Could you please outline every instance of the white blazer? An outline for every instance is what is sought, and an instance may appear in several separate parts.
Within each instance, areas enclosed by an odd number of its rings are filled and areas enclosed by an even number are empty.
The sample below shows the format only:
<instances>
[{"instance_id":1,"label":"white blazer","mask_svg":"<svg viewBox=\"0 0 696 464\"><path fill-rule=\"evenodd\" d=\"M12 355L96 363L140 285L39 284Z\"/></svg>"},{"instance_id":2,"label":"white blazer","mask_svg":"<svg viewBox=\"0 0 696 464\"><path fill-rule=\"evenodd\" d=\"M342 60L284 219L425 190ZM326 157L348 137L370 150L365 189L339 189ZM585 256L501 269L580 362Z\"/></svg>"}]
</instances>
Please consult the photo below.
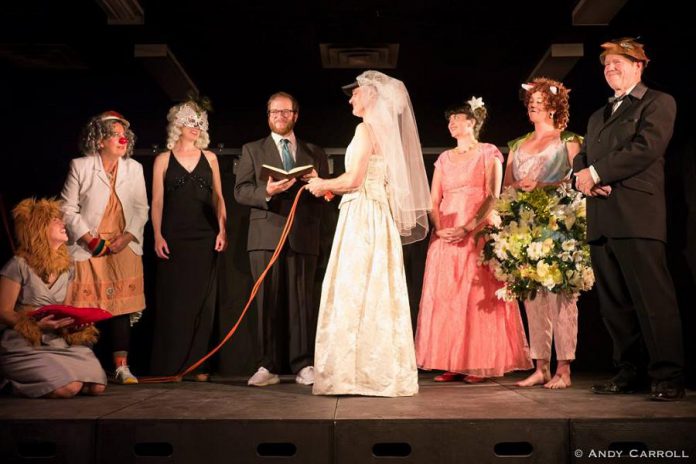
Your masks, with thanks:
<instances>
[{"instance_id":1,"label":"white blazer","mask_svg":"<svg viewBox=\"0 0 696 464\"><path fill-rule=\"evenodd\" d=\"M62 191L64 219L69 239L68 245L72 257L77 261L83 261L91 258L91 253L83 246L77 243L80 237L89 232L94 236L101 222L111 193L110 182L99 155L88 155L72 160L69 172ZM133 159L121 157L118 161L118 168L115 189L122 206L125 219L125 230L136 238L128 244L137 255L142 255L143 231L148 219L148 201L142 165Z\"/></svg>"}]
</instances>

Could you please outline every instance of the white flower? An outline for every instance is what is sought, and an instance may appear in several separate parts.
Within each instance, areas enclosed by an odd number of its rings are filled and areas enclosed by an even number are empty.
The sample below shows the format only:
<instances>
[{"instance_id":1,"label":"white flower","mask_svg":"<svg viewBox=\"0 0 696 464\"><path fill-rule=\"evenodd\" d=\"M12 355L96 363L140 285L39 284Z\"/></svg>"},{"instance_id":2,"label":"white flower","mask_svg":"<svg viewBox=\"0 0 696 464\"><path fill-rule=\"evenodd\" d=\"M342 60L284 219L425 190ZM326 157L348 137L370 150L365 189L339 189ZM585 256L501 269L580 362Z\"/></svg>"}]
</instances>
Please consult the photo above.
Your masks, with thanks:
<instances>
[{"instance_id":1,"label":"white flower","mask_svg":"<svg viewBox=\"0 0 696 464\"><path fill-rule=\"evenodd\" d=\"M572 188L569 183L562 183L558 186L557 191L560 195L560 196L565 197L576 198L578 193L578 192L573 189Z\"/></svg>"},{"instance_id":2,"label":"white flower","mask_svg":"<svg viewBox=\"0 0 696 464\"><path fill-rule=\"evenodd\" d=\"M562 242L562 249L565 251L570 252L574 250L575 249L577 245L577 241L575 239L571 239Z\"/></svg>"},{"instance_id":3,"label":"white flower","mask_svg":"<svg viewBox=\"0 0 696 464\"><path fill-rule=\"evenodd\" d=\"M509 247L506 241L499 241L495 243L493 251L497 258L501 261L503 261L507 259L507 251Z\"/></svg>"},{"instance_id":4,"label":"white flower","mask_svg":"<svg viewBox=\"0 0 696 464\"><path fill-rule=\"evenodd\" d=\"M527 224L532 224L534 220L535 216L535 214L533 210L529 209L523 209L520 213L520 217L521 221Z\"/></svg>"},{"instance_id":5,"label":"white flower","mask_svg":"<svg viewBox=\"0 0 696 464\"><path fill-rule=\"evenodd\" d=\"M527 249L527 255L530 259L534 261L538 261L542 256L542 243L535 241L530 244Z\"/></svg>"},{"instance_id":6,"label":"white flower","mask_svg":"<svg viewBox=\"0 0 696 464\"><path fill-rule=\"evenodd\" d=\"M484 106L485 105L483 101L482 97L473 97L473 95L471 99L467 101L467 103L470 107L472 111L474 111L479 108Z\"/></svg>"},{"instance_id":7,"label":"white flower","mask_svg":"<svg viewBox=\"0 0 696 464\"><path fill-rule=\"evenodd\" d=\"M509 290L506 286L496 290L495 294L498 299L505 301L513 301L515 300L515 296Z\"/></svg>"},{"instance_id":8,"label":"white flower","mask_svg":"<svg viewBox=\"0 0 696 464\"><path fill-rule=\"evenodd\" d=\"M582 271L582 277L584 289L586 290L590 289L593 285L595 281L595 279L593 271L591 267L585 267Z\"/></svg>"}]
</instances>

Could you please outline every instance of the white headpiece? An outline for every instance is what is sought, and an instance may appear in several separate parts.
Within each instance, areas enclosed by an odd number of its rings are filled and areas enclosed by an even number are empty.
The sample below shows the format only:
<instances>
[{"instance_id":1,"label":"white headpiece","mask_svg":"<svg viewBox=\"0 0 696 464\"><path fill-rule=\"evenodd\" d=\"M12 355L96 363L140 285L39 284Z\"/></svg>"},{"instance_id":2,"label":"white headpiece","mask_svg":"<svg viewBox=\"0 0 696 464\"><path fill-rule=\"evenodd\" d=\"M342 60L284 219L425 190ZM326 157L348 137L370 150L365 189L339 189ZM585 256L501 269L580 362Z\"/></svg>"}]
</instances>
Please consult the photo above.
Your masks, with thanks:
<instances>
[{"instance_id":1,"label":"white headpiece","mask_svg":"<svg viewBox=\"0 0 696 464\"><path fill-rule=\"evenodd\" d=\"M356 81L361 88L365 111L363 119L370 126L380 151L386 162L388 196L393 218L400 233L403 245L424 239L428 231L428 212L431 208L431 199L416 122L407 90L402 82L377 71L369 70L356 77Z\"/></svg>"},{"instance_id":2,"label":"white headpiece","mask_svg":"<svg viewBox=\"0 0 696 464\"><path fill-rule=\"evenodd\" d=\"M467 101L467 103L470 107L471 111L473 112L477 109L485 106L485 104L482 99L482 97L473 97L473 95L471 99Z\"/></svg>"},{"instance_id":3,"label":"white headpiece","mask_svg":"<svg viewBox=\"0 0 696 464\"><path fill-rule=\"evenodd\" d=\"M530 84L523 83L521 86L525 91L529 91L534 88L534 85ZM554 95L558 95L558 87L553 85L552 84L549 88L550 92Z\"/></svg>"},{"instance_id":4,"label":"white headpiece","mask_svg":"<svg viewBox=\"0 0 696 464\"><path fill-rule=\"evenodd\" d=\"M206 111L197 111L190 103L184 103L176 113L174 117L174 124L178 126L183 126L200 129L207 132L208 128L208 120Z\"/></svg>"}]
</instances>

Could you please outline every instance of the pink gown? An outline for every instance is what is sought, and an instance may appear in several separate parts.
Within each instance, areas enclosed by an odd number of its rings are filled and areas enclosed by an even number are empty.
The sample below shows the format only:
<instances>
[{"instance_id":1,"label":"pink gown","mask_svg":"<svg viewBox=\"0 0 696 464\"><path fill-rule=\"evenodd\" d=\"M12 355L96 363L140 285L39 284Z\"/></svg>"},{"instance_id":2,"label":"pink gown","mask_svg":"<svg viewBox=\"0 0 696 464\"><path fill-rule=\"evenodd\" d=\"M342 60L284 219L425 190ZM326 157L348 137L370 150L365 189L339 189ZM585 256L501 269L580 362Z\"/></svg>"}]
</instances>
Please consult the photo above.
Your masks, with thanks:
<instances>
[{"instance_id":1,"label":"pink gown","mask_svg":"<svg viewBox=\"0 0 696 464\"><path fill-rule=\"evenodd\" d=\"M446 243L433 232L427 256L416 337L416 355L418 368L443 370L484 377L502 376L506 372L531 368L532 364L517 302L505 302L495 297L495 292L501 285L487 267L479 265L483 239L476 240L476 231L457 244ZM455 151L449 150L441 154L435 164L442 178L442 198L439 206L441 228L465 225L473 218L487 196L487 167L497 159L502 160L502 155L493 144L480 144L477 153L467 159L459 159Z\"/></svg>"}]
</instances>

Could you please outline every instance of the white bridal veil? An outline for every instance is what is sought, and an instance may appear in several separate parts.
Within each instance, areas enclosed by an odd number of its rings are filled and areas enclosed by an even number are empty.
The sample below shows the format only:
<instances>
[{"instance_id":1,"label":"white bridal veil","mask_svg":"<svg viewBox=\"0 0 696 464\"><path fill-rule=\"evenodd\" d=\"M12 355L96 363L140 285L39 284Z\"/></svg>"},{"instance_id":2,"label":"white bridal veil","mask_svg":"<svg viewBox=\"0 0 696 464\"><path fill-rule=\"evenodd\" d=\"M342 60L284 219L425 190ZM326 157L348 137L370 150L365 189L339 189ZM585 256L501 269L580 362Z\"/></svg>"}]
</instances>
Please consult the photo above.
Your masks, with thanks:
<instances>
[{"instance_id":1,"label":"white bridal veil","mask_svg":"<svg viewBox=\"0 0 696 464\"><path fill-rule=\"evenodd\" d=\"M371 127L381 154L385 159L387 170L387 188L392 214L404 245L424 239L428 231L428 212L431 208L431 199L416 122L408 93L403 83L378 71L367 70L355 79L362 90L365 112L363 119Z\"/></svg>"}]
</instances>

